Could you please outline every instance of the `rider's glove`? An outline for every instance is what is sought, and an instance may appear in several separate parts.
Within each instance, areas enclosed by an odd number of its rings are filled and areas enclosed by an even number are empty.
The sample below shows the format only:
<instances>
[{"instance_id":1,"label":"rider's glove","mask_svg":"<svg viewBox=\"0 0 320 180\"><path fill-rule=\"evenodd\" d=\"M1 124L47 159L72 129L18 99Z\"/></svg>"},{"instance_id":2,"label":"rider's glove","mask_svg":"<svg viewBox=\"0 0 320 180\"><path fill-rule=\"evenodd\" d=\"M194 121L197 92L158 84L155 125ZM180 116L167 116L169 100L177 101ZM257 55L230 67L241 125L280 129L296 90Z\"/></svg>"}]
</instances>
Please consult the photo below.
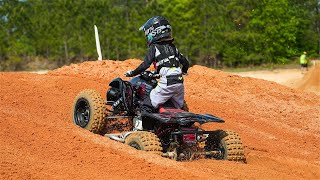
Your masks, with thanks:
<instances>
[{"instance_id":1,"label":"rider's glove","mask_svg":"<svg viewBox=\"0 0 320 180\"><path fill-rule=\"evenodd\" d=\"M124 74L126 77L133 77L133 72L134 71L130 70L128 71Z\"/></svg>"}]
</instances>

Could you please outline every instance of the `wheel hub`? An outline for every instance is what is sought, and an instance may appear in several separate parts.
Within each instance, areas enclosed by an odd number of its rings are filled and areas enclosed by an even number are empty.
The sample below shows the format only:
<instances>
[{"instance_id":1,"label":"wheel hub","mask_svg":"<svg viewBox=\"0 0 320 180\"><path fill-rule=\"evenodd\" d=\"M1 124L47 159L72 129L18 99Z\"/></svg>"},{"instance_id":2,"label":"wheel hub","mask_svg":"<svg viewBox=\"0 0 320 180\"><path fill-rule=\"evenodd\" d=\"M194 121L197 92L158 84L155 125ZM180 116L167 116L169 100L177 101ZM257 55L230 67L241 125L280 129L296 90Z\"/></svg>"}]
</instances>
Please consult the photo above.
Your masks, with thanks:
<instances>
[{"instance_id":1,"label":"wheel hub","mask_svg":"<svg viewBox=\"0 0 320 180\"><path fill-rule=\"evenodd\" d=\"M74 120L75 124L79 125L80 127L84 128L88 125L90 118L90 107L89 103L86 99L82 98L81 98L77 101L75 109L75 118Z\"/></svg>"}]
</instances>

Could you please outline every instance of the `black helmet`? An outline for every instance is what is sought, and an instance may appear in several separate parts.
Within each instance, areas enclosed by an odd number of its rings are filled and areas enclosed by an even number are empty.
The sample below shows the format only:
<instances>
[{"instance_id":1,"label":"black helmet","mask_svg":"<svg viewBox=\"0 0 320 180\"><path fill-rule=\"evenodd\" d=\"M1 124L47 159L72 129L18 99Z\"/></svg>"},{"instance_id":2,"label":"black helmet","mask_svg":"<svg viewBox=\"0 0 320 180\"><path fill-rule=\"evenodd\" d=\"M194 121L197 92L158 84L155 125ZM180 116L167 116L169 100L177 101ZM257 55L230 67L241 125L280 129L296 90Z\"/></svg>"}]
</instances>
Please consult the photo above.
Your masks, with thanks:
<instances>
[{"instance_id":1,"label":"black helmet","mask_svg":"<svg viewBox=\"0 0 320 180\"><path fill-rule=\"evenodd\" d=\"M139 28L140 31L143 30L147 39L147 41L148 45L153 44L151 43L157 42L173 40L172 35L172 29L170 24L168 20L165 18L161 16L156 16L151 18L150 18L146 23Z\"/></svg>"}]
</instances>

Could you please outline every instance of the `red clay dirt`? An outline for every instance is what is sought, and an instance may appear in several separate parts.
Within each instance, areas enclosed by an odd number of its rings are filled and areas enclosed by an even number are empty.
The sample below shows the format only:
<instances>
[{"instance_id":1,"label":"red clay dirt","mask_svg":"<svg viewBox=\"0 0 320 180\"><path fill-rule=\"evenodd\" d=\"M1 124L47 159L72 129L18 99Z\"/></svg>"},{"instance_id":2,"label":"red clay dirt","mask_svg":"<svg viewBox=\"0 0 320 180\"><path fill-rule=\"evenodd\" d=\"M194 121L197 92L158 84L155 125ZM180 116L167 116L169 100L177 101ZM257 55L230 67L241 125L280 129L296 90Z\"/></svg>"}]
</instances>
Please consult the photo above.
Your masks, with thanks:
<instances>
[{"instance_id":1,"label":"red clay dirt","mask_svg":"<svg viewBox=\"0 0 320 180\"><path fill-rule=\"evenodd\" d=\"M185 78L186 92L186 98L191 112L200 113L209 113L225 119L226 123L222 124L210 123L202 126L208 130L220 128L234 130L241 135L245 148L247 164L241 163L203 159L190 162L178 162L145 152L137 150L102 136L97 135L73 125L71 118L72 103L78 92L84 89L96 89L104 96L110 81L118 76L127 80L123 75L127 70L135 68L141 60L113 61L104 61L86 62L63 67L44 74L20 73L0 73L0 128L0 179L173 179L308 179L320 179L320 96L315 94L293 89L268 81L234 75L201 66L193 66Z\"/></svg>"}]
</instances>

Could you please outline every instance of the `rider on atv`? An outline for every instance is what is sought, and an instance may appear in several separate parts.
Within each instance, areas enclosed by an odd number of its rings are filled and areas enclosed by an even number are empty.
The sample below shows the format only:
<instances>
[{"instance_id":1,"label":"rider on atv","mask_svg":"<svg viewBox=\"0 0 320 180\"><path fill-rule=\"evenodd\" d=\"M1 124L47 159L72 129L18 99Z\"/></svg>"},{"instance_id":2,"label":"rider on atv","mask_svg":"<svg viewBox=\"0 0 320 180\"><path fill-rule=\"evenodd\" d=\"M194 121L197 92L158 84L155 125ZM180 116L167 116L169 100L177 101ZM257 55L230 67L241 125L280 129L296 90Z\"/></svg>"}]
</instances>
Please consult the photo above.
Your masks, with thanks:
<instances>
[{"instance_id":1,"label":"rider on atv","mask_svg":"<svg viewBox=\"0 0 320 180\"><path fill-rule=\"evenodd\" d=\"M139 28L140 31L143 30L147 39L147 43L149 47L149 50L143 62L134 70L130 70L125 73L125 76L130 77L136 76L144 71L150 67L152 62L156 70L156 73L160 75L160 78L156 87L151 91L150 96L146 96L143 102L142 110L146 112L154 112L160 105L165 103L170 99L172 103L175 108L180 109L183 107L184 99L184 90L183 79L182 75L187 73L189 67L189 63L187 59L180 53L173 43L172 30L171 26L168 21L164 17L160 16L156 16L149 19L144 25ZM181 70L180 65L183 65Z\"/></svg>"},{"instance_id":2,"label":"rider on atv","mask_svg":"<svg viewBox=\"0 0 320 180\"><path fill-rule=\"evenodd\" d=\"M147 21L140 29L144 31L150 48L142 64L133 71L129 71L124 75L131 76L141 75L127 81L117 78L113 80L109 83L109 88L106 94L106 102L98 91L91 89L87 89L80 92L77 96L74 101L72 117L74 124L98 134L103 135L112 139L126 144L139 150L148 151L157 154L179 161L191 160L201 158L236 161L245 161L244 150L240 136L235 131L217 129L213 131L199 128L194 124L214 123L222 123L225 121L211 114L198 114L186 111L181 109L184 103L184 90L182 74L187 72L189 64L186 58L181 55L174 45L169 22L164 17L156 16ZM154 63L157 74L149 71L144 71L153 63ZM159 82L155 79L160 77ZM154 110L159 108L159 112ZM163 108L159 107L160 103Z\"/></svg>"}]
</instances>

